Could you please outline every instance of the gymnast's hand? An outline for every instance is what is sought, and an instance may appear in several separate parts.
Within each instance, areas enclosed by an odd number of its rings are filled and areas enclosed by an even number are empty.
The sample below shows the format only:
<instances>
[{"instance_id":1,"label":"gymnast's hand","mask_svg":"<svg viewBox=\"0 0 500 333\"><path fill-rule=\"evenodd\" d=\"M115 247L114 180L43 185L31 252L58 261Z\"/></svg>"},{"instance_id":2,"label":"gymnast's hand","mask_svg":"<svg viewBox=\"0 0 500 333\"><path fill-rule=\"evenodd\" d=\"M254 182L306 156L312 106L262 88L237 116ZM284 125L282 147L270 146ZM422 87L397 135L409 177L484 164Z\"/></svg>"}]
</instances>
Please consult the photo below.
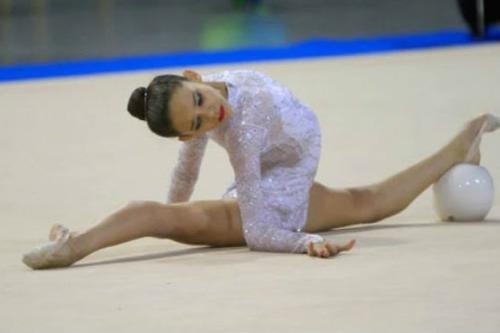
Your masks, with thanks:
<instances>
[{"instance_id":1,"label":"gymnast's hand","mask_svg":"<svg viewBox=\"0 0 500 333\"><path fill-rule=\"evenodd\" d=\"M332 242L326 241L313 243L313 242L308 243L307 248L307 254L314 257L315 256L323 258L327 258L331 256L335 256L341 252L351 250L355 243L355 240L352 240L343 245L338 245L330 243Z\"/></svg>"}]
</instances>

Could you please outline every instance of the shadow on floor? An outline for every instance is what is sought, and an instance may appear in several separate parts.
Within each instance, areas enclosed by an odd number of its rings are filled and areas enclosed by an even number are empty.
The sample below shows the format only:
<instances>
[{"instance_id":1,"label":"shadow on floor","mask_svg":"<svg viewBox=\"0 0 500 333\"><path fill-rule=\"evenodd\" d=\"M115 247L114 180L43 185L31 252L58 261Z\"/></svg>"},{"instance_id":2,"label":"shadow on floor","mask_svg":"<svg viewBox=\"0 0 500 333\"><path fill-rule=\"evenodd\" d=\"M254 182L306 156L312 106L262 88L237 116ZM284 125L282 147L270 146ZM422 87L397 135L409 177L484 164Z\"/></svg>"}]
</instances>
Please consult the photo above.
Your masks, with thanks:
<instances>
[{"instance_id":1,"label":"shadow on floor","mask_svg":"<svg viewBox=\"0 0 500 333\"><path fill-rule=\"evenodd\" d=\"M221 254L226 253L247 253L250 251L245 247L226 247L222 248L206 247L195 247L195 248L148 254L108 260L73 265L68 269L73 269L105 265L126 263L177 257L207 253L217 253ZM419 223L386 225L374 225L350 227L320 233L326 237L331 236L347 234L370 232L389 229L411 229L434 228L449 228L478 226L485 227L500 227L500 220L487 220L480 222L442 222L436 221ZM403 244L408 242L401 239L389 238L388 237L373 239L362 239L363 247L393 246Z\"/></svg>"},{"instance_id":2,"label":"shadow on floor","mask_svg":"<svg viewBox=\"0 0 500 333\"><path fill-rule=\"evenodd\" d=\"M230 252L232 254L240 252L248 252L248 249L245 247L230 247L218 248L212 247L205 246L201 247L197 247L189 249L178 250L133 256L108 260L78 264L65 268L68 269L81 268L85 267L125 263L160 259L191 255L206 253L226 253Z\"/></svg>"},{"instance_id":3,"label":"shadow on floor","mask_svg":"<svg viewBox=\"0 0 500 333\"><path fill-rule=\"evenodd\" d=\"M435 221L418 223L400 224L396 224L392 225L388 224L380 225L372 224L374 225L357 226L341 228L321 233L324 235L332 235L347 234L363 232L383 230L386 229L410 229L415 228L419 229L426 228L441 228L470 227L474 226L475 227L500 227L500 219L493 219L491 220L486 220L479 222L447 222Z\"/></svg>"}]
</instances>

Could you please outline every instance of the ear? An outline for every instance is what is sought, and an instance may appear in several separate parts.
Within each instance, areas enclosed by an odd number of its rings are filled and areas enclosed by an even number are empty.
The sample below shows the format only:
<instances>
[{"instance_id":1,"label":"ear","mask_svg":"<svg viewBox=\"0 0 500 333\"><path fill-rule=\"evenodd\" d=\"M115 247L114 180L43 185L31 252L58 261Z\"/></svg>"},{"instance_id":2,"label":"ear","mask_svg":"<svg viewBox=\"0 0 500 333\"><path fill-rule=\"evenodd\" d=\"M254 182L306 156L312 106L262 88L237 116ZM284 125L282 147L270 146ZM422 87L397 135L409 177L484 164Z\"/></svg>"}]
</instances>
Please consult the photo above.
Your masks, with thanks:
<instances>
[{"instance_id":1,"label":"ear","mask_svg":"<svg viewBox=\"0 0 500 333\"><path fill-rule=\"evenodd\" d=\"M201 75L194 71L190 70L186 70L183 72L183 76L189 80L192 81L198 82L202 82L202 80Z\"/></svg>"},{"instance_id":2,"label":"ear","mask_svg":"<svg viewBox=\"0 0 500 333\"><path fill-rule=\"evenodd\" d=\"M193 137L193 135L180 135L178 138L179 141L183 141L182 142L191 140Z\"/></svg>"}]
</instances>

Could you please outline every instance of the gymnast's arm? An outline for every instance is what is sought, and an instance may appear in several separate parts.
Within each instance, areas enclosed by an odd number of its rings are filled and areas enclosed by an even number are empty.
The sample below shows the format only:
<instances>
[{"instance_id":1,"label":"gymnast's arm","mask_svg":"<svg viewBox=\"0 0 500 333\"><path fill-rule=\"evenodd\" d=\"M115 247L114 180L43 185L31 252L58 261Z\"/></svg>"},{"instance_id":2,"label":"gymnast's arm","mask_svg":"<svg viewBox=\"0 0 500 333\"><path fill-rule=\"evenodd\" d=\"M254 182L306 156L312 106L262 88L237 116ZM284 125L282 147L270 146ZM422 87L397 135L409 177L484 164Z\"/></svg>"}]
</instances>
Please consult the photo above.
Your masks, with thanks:
<instances>
[{"instance_id":1,"label":"gymnast's arm","mask_svg":"<svg viewBox=\"0 0 500 333\"><path fill-rule=\"evenodd\" d=\"M166 202L171 203L188 201L194 189L199 173L201 162L204 154L208 139L206 135L201 136L191 140L183 142L180 148L178 159L171 176L170 188Z\"/></svg>"},{"instance_id":2,"label":"gymnast's arm","mask_svg":"<svg viewBox=\"0 0 500 333\"><path fill-rule=\"evenodd\" d=\"M260 148L264 140L266 130L258 126L248 124L237 129L229 131L227 139L230 160L235 172L238 198L243 224L244 236L249 249L263 251L305 253L307 249L307 244L311 242L315 243L324 241L321 236L283 229L280 226L280 218L279 213L272 209L267 208L260 186L261 177L260 170Z\"/></svg>"}]
</instances>

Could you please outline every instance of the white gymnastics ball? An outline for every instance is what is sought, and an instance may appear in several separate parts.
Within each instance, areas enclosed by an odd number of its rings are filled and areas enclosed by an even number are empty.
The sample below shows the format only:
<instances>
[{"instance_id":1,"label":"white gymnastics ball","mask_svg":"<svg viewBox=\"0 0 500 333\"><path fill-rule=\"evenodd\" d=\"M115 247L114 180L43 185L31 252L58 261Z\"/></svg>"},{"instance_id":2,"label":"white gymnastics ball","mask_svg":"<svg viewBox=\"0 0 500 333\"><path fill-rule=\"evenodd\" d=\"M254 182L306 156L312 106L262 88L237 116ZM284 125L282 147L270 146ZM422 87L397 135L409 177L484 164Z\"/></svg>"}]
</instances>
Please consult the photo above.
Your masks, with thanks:
<instances>
[{"instance_id":1,"label":"white gymnastics ball","mask_svg":"<svg viewBox=\"0 0 500 333\"><path fill-rule=\"evenodd\" d=\"M469 164L460 164L453 167L444 174L433 186L434 198L434 207L439 217L444 221L482 221L486 216L492 207L494 196L494 185L493 180L486 168L477 165Z\"/></svg>"}]
</instances>

